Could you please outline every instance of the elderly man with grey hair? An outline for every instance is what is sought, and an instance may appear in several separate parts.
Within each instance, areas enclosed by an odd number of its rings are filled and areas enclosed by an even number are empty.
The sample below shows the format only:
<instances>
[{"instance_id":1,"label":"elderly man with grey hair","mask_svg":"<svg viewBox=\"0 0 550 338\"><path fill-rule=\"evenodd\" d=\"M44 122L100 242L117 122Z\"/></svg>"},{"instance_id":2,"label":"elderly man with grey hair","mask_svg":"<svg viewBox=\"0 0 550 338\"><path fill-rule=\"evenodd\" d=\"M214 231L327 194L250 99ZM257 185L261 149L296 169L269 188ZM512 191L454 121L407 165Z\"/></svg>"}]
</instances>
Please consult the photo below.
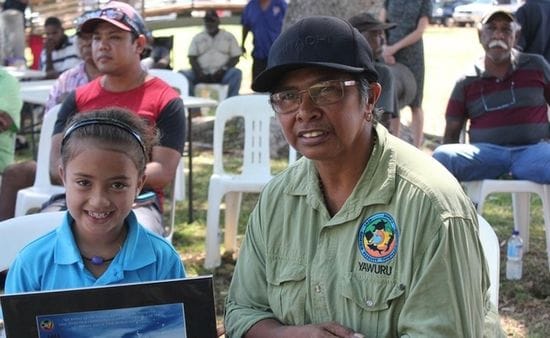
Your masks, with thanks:
<instances>
[{"instance_id":1,"label":"elderly man with grey hair","mask_svg":"<svg viewBox=\"0 0 550 338\"><path fill-rule=\"evenodd\" d=\"M446 113L446 126L443 140L445 144L435 149L433 156L461 181L468 181L497 178L504 176L546 184L550 183L550 125L547 113L550 100L550 65L539 55L518 52L512 48L515 44L519 28L511 13L500 10L486 14L479 25L479 40L485 51L485 55L471 70L458 80L449 100ZM469 144L458 143L460 134L467 120L469 120Z\"/></svg>"}]
</instances>

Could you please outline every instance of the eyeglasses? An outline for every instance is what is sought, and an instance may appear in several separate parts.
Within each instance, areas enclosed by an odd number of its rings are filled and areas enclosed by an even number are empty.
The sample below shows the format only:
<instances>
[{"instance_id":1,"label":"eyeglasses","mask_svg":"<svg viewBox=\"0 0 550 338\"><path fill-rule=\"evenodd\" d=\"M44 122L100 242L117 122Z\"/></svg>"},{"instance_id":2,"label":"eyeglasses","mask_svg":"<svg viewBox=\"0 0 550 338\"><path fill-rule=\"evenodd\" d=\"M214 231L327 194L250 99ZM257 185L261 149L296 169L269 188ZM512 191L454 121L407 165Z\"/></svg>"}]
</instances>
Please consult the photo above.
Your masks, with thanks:
<instances>
[{"instance_id":1,"label":"eyeglasses","mask_svg":"<svg viewBox=\"0 0 550 338\"><path fill-rule=\"evenodd\" d=\"M275 112L279 114L288 114L296 111L302 103L302 95L307 92L313 103L317 106L322 106L338 102L343 99L345 91L345 87L353 86L357 84L357 82L353 80L331 80L317 83L307 89L301 90L286 90L274 93L270 96L270 102Z\"/></svg>"},{"instance_id":2,"label":"eyeglasses","mask_svg":"<svg viewBox=\"0 0 550 338\"><path fill-rule=\"evenodd\" d=\"M100 9L86 13L81 16L77 19L76 26L79 27L86 21L90 19L99 18L106 18L118 21L126 25L131 28L132 32L138 35L143 34L142 31L134 21L125 13L121 9L117 8L107 8L103 9Z\"/></svg>"},{"instance_id":3,"label":"eyeglasses","mask_svg":"<svg viewBox=\"0 0 550 338\"><path fill-rule=\"evenodd\" d=\"M516 99L514 87L514 81L511 81L510 85L509 94L504 91L498 93L498 97L496 94L491 96L490 101L488 106L487 100L484 94L484 87L481 88L481 97L484 108L486 112L494 111L499 110L510 107L516 103Z\"/></svg>"}]
</instances>

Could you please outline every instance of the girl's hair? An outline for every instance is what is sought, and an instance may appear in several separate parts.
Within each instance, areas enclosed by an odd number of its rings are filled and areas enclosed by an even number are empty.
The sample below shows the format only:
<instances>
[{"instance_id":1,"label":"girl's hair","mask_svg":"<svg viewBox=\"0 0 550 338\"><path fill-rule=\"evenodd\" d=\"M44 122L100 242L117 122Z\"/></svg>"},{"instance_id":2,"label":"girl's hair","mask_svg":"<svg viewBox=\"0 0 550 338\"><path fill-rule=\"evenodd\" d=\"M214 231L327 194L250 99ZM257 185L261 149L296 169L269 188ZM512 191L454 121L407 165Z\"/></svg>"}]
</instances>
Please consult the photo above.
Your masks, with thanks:
<instances>
[{"instance_id":1,"label":"girl's hair","mask_svg":"<svg viewBox=\"0 0 550 338\"><path fill-rule=\"evenodd\" d=\"M158 142L157 130L149 125L137 115L123 109L117 108L101 110L80 113L75 115L65 129L61 145L61 158L63 166L67 164L69 160L73 158L80 149L77 146L80 142L74 142L80 140L91 140L99 142L113 150L123 152L131 158L141 175L144 172L146 164L148 163L152 147Z\"/></svg>"}]
</instances>

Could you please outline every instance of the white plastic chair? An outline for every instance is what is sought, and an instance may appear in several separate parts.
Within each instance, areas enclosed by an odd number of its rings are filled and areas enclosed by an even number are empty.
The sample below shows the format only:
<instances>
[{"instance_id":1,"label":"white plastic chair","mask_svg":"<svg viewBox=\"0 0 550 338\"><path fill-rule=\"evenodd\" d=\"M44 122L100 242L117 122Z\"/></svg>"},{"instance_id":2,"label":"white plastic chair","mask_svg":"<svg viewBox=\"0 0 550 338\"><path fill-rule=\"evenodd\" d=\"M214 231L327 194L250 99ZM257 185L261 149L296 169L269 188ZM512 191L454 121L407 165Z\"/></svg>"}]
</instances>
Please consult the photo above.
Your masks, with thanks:
<instances>
[{"instance_id":1,"label":"white plastic chair","mask_svg":"<svg viewBox=\"0 0 550 338\"><path fill-rule=\"evenodd\" d=\"M221 102L216 111L214 126L213 147L214 158L213 171L209 181L208 200L205 268L212 268L220 265L220 247L219 238L220 228L219 223L221 202L225 196L225 237L224 242L226 250L235 250L237 246L236 239L242 193L258 193L272 177L270 161L270 122L274 114L267 95L242 95L229 98ZM226 172L223 163L223 139L226 122L235 117L242 117L244 121L244 142L242 172L240 174ZM291 161L296 158L296 152L290 148L289 157Z\"/></svg>"},{"instance_id":2,"label":"white plastic chair","mask_svg":"<svg viewBox=\"0 0 550 338\"><path fill-rule=\"evenodd\" d=\"M40 208L42 204L48 200L52 195L65 192L64 186L52 185L49 172L49 166L52 134L60 106L59 104L53 107L44 115L40 134L37 158L36 172L35 181L32 187L19 190L17 195L15 211L15 216L21 216L26 214L31 208Z\"/></svg>"},{"instance_id":3,"label":"white plastic chair","mask_svg":"<svg viewBox=\"0 0 550 338\"><path fill-rule=\"evenodd\" d=\"M189 90L189 84L187 78L183 75L177 72L171 70L165 69L157 69L153 68L148 70L148 73L161 79L167 83L171 86L179 90L180 94L184 96L188 96Z\"/></svg>"},{"instance_id":4,"label":"white plastic chair","mask_svg":"<svg viewBox=\"0 0 550 338\"><path fill-rule=\"evenodd\" d=\"M202 97L204 92L213 91L217 92L218 98L217 96L217 101L220 102L226 99L228 95L228 91L229 87L227 84L215 83L197 83L194 88L194 92L195 96L197 96Z\"/></svg>"},{"instance_id":5,"label":"white plastic chair","mask_svg":"<svg viewBox=\"0 0 550 338\"><path fill-rule=\"evenodd\" d=\"M488 291L490 296L491 301L496 307L498 310L499 294L500 264L500 247L498 238L495 232L491 226L482 216L478 214L479 232L479 236L488 265L490 281L491 285Z\"/></svg>"},{"instance_id":6,"label":"white plastic chair","mask_svg":"<svg viewBox=\"0 0 550 338\"><path fill-rule=\"evenodd\" d=\"M512 193L512 199L514 219L514 229L518 230L524 242L524 253L529 250L530 200L531 194L536 194L541 198L545 228L547 252L549 268L550 270L550 185L539 184L531 181L521 180L509 180L488 179L478 181L462 182L466 192L476 206L478 213L482 213L485 200L487 196L493 193Z\"/></svg>"},{"instance_id":7,"label":"white plastic chair","mask_svg":"<svg viewBox=\"0 0 550 338\"><path fill-rule=\"evenodd\" d=\"M40 213L16 217L0 222L0 271L4 271L8 269L19 251L26 245L35 239L41 236L55 228L61 224L63 216L66 212L49 212L47 213Z\"/></svg>"},{"instance_id":8,"label":"white plastic chair","mask_svg":"<svg viewBox=\"0 0 550 338\"><path fill-rule=\"evenodd\" d=\"M185 200L185 182L184 167L183 158L181 158L177 168L174 180L172 189L170 217L170 226L168 230L165 237L167 241L171 243L174 231L175 222L176 206L176 202Z\"/></svg>"}]
</instances>

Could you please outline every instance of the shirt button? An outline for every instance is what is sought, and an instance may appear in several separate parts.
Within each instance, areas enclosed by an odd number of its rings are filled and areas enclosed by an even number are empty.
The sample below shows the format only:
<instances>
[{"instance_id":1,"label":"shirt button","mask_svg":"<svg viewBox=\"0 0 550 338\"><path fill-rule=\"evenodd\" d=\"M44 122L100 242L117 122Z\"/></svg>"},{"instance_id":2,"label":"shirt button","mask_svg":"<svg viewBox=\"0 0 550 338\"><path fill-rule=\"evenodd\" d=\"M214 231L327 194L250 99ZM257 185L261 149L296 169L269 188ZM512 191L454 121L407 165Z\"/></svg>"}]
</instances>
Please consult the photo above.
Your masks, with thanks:
<instances>
[{"instance_id":1,"label":"shirt button","mask_svg":"<svg viewBox=\"0 0 550 338\"><path fill-rule=\"evenodd\" d=\"M321 287L318 283L315 287L315 292L317 293L321 293L322 288Z\"/></svg>"},{"instance_id":2,"label":"shirt button","mask_svg":"<svg viewBox=\"0 0 550 338\"><path fill-rule=\"evenodd\" d=\"M367 300L366 303L367 307L372 307L374 304L375 303L371 300Z\"/></svg>"}]
</instances>

